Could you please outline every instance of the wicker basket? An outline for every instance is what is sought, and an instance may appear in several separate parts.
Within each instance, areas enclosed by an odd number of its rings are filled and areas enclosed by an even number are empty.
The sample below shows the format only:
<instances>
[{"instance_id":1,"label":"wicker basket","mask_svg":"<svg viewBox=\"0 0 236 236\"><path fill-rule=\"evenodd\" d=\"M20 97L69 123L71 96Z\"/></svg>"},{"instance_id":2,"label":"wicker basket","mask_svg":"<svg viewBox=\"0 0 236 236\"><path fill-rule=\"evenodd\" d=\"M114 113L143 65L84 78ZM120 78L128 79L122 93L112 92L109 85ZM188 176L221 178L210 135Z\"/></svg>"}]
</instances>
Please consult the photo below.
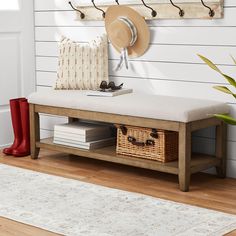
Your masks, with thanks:
<instances>
[{"instance_id":1,"label":"wicker basket","mask_svg":"<svg viewBox=\"0 0 236 236\"><path fill-rule=\"evenodd\" d=\"M162 162L167 162L172 161L178 159L178 133L176 132L146 128L139 127L129 126L116 125L117 129L117 142L116 153L120 154L132 156L159 161Z\"/></svg>"}]
</instances>

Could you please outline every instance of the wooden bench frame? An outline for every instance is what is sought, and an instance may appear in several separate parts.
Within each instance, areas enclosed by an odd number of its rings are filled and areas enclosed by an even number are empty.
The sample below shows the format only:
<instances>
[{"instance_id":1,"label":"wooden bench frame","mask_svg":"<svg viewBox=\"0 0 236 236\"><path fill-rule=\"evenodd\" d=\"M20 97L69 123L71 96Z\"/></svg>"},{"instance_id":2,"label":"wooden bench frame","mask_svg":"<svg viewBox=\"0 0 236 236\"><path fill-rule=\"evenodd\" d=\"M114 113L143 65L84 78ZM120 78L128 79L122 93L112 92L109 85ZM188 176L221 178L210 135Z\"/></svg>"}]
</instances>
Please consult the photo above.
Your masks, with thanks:
<instances>
[{"instance_id":1,"label":"wooden bench frame","mask_svg":"<svg viewBox=\"0 0 236 236\"><path fill-rule=\"evenodd\" d=\"M226 175L226 143L227 129L225 124L216 118L210 118L187 123L161 120L146 118L128 116L89 111L40 105L30 104L30 113L31 157L33 159L37 159L39 154L40 148L44 148L81 156L107 161L133 166L170 173L178 175L179 179L179 186L181 191L189 191L190 179L191 174L207 169L211 167L216 167L217 173L219 177L224 178ZM179 160L174 162L162 163L155 161L120 155L116 155L114 147L109 147L90 151L61 145L53 144L52 139L48 139L40 140L40 130L39 113L43 113L68 117L69 120L74 118L113 123L161 129L179 132ZM206 127L216 126L216 145L215 156L210 156L202 154L192 154L191 147L191 136L192 132Z\"/></svg>"}]
</instances>

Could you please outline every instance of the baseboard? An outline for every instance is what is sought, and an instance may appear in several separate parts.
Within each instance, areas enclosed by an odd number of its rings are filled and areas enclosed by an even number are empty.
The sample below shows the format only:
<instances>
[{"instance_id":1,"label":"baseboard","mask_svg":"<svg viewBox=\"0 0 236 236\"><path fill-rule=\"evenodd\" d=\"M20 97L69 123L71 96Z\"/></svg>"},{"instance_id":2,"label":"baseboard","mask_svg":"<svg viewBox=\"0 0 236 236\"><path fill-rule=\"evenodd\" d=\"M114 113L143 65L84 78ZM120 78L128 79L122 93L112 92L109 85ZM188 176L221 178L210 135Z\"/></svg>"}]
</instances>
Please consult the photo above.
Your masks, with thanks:
<instances>
[{"instance_id":1,"label":"baseboard","mask_svg":"<svg viewBox=\"0 0 236 236\"><path fill-rule=\"evenodd\" d=\"M12 144L8 143L10 144L4 144L0 145L0 149L7 147L8 147Z\"/></svg>"}]
</instances>

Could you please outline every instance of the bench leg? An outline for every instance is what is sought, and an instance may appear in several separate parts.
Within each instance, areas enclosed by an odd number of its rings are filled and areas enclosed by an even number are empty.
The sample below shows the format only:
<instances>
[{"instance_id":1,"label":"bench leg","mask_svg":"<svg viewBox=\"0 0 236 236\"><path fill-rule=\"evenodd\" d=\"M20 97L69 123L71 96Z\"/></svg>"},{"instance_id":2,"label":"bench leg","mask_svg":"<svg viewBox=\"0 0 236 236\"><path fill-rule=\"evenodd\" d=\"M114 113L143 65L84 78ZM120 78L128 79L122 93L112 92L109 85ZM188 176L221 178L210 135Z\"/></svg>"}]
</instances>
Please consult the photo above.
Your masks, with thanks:
<instances>
[{"instance_id":1,"label":"bench leg","mask_svg":"<svg viewBox=\"0 0 236 236\"><path fill-rule=\"evenodd\" d=\"M220 159L220 165L216 167L216 169L218 177L223 178L227 177L226 176L226 165L227 151L226 153L227 147L226 149L227 143L227 125L223 122L221 122L221 124L217 126L216 127L216 157Z\"/></svg>"},{"instance_id":2,"label":"bench leg","mask_svg":"<svg viewBox=\"0 0 236 236\"><path fill-rule=\"evenodd\" d=\"M181 123L180 125L179 136L179 163L178 161L179 173L178 175L179 179L179 184L180 190L185 192L189 191L190 180L191 172L191 168L190 170L191 164L191 131L189 125L184 123Z\"/></svg>"},{"instance_id":3,"label":"bench leg","mask_svg":"<svg viewBox=\"0 0 236 236\"><path fill-rule=\"evenodd\" d=\"M40 148L36 147L36 142L39 141L40 141L40 133L39 118L39 114L35 112L35 106L34 104L30 104L30 140L31 154L31 158L34 159L38 159L38 155L39 155Z\"/></svg>"}]
</instances>

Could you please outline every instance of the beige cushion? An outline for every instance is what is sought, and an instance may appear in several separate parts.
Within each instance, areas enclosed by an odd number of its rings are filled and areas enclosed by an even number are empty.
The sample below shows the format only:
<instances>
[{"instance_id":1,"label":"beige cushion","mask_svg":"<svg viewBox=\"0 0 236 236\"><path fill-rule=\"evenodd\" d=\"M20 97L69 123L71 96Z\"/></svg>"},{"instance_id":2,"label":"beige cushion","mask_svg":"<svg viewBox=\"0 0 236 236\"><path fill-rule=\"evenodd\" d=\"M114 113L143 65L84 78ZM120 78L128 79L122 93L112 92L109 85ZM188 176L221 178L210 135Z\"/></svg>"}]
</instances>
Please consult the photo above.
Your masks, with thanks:
<instances>
[{"instance_id":1,"label":"beige cushion","mask_svg":"<svg viewBox=\"0 0 236 236\"><path fill-rule=\"evenodd\" d=\"M103 36L99 36L96 40L94 40L89 43L82 43L74 42L69 39L65 38L62 39L59 46L59 52L58 65L57 78L55 86L55 89L68 89L72 90L89 89L98 89L100 84L102 80L108 81L108 49L107 36L104 34Z\"/></svg>"},{"instance_id":2,"label":"beige cushion","mask_svg":"<svg viewBox=\"0 0 236 236\"><path fill-rule=\"evenodd\" d=\"M52 91L32 93L29 97L29 102L35 104L77 109L101 112L116 114L150 118L173 121L186 122L208 118L217 113L229 113L229 107L224 103L215 101L187 98L144 94L138 93L134 93L113 97L99 97L87 96L85 95L86 91L66 91L52 90Z\"/></svg>"}]
</instances>

